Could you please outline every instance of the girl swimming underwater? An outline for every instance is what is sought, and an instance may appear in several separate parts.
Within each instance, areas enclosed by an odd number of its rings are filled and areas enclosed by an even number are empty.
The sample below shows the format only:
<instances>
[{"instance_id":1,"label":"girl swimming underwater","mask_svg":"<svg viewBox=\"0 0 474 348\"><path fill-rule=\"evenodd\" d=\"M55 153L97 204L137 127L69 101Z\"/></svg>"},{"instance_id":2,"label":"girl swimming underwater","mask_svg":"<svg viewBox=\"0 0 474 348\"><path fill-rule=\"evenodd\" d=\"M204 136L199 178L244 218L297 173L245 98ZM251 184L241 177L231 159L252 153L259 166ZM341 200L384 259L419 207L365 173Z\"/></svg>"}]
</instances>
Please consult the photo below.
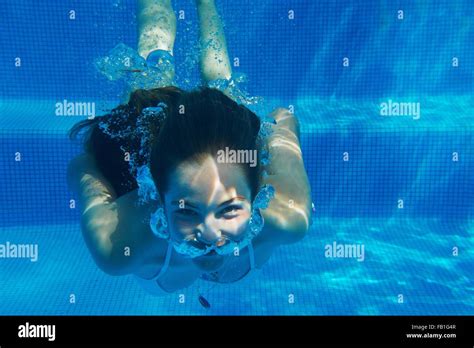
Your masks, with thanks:
<instances>
[{"instance_id":1,"label":"girl swimming underwater","mask_svg":"<svg viewBox=\"0 0 474 348\"><path fill-rule=\"evenodd\" d=\"M310 188L301 153L298 121L288 110L280 108L271 113L271 133L262 137L264 127L258 116L218 89L202 87L188 93L172 85L174 68L164 75L171 85L147 90L141 89L132 92L128 102L114 109L110 114L76 124L71 131L71 138L86 128L85 151L70 162L68 169L69 186L78 196L82 210L81 227L86 244L99 268L111 275L133 274L144 287L154 294L170 293L188 286L199 278L222 283L235 282L261 267L279 245L296 242L305 235L311 222ZM151 65L172 62L176 23L170 0L138 1L138 53ZM213 0L197 0L200 25L201 42L213 43L202 47L200 65L204 84L219 79L230 80L232 76L223 30ZM149 169L157 195L144 199L143 190ZM230 157L222 154L257 154L257 162L244 156ZM269 161L264 160L267 152Z\"/></svg>"}]
</instances>

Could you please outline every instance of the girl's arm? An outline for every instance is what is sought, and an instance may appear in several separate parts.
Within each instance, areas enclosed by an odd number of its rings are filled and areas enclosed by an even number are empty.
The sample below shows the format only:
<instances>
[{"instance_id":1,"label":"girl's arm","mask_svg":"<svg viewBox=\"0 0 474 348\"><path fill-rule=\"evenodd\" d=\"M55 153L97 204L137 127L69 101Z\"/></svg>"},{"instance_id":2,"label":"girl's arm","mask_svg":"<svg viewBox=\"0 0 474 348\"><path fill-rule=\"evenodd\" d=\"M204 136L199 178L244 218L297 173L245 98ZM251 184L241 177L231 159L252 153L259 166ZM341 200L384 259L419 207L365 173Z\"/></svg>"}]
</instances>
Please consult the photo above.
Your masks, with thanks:
<instances>
[{"instance_id":1,"label":"girl's arm","mask_svg":"<svg viewBox=\"0 0 474 348\"><path fill-rule=\"evenodd\" d=\"M150 213L154 209L150 206L137 206L137 189L117 198L113 188L96 167L93 156L84 153L70 161L68 168L68 184L71 190L77 194L81 209L81 227L86 244L99 268L110 275L121 275L133 273L142 262L143 258L152 247L158 242L150 230L148 225Z\"/></svg>"},{"instance_id":2,"label":"girl's arm","mask_svg":"<svg viewBox=\"0 0 474 348\"><path fill-rule=\"evenodd\" d=\"M207 82L218 79L230 79L232 74L223 27L215 5L214 0L196 0L200 26L200 40L201 46L200 65L201 75L204 81Z\"/></svg>"},{"instance_id":3,"label":"girl's arm","mask_svg":"<svg viewBox=\"0 0 474 348\"><path fill-rule=\"evenodd\" d=\"M281 108L275 110L271 115L277 123L273 128L273 132L266 141L270 156L269 164L261 168L267 172L268 176L261 178L262 184L272 184L275 189L275 198L271 200L268 208L262 211L266 226L274 239L283 244L295 242L302 238L308 230L311 223L311 191L302 156L299 140L299 125L296 117L287 110Z\"/></svg>"}]
</instances>

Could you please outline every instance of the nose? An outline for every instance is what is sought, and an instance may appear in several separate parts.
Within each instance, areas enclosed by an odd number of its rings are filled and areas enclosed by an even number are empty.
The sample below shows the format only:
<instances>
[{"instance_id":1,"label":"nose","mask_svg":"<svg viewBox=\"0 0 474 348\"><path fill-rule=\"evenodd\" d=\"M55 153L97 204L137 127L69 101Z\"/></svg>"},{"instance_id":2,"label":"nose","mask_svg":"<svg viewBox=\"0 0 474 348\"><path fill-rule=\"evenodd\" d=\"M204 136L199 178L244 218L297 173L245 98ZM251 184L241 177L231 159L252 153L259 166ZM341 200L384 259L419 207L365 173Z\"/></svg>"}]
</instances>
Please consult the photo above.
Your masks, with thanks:
<instances>
[{"instance_id":1,"label":"nose","mask_svg":"<svg viewBox=\"0 0 474 348\"><path fill-rule=\"evenodd\" d=\"M218 244L222 238L222 233L221 229L218 228L217 222L210 218L207 218L205 222L200 226L202 228L198 228L197 234L200 240L205 243L210 244Z\"/></svg>"},{"instance_id":2,"label":"nose","mask_svg":"<svg viewBox=\"0 0 474 348\"><path fill-rule=\"evenodd\" d=\"M210 245L219 244L222 237L222 235L221 231L217 229L212 229L206 228L201 232L200 230L197 234L200 240L205 243Z\"/></svg>"}]
</instances>

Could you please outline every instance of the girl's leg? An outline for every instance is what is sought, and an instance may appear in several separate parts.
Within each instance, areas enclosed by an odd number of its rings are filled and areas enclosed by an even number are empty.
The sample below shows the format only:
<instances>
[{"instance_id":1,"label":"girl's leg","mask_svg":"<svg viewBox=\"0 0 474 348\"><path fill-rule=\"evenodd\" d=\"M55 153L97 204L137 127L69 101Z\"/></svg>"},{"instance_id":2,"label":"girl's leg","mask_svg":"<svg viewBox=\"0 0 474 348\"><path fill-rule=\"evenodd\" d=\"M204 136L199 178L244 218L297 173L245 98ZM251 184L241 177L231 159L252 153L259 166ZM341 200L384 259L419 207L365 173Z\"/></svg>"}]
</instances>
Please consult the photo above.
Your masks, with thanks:
<instances>
[{"instance_id":1,"label":"girl's leg","mask_svg":"<svg viewBox=\"0 0 474 348\"><path fill-rule=\"evenodd\" d=\"M200 38L201 46L200 65L201 75L204 81L207 82L218 79L230 79L232 72L227 49L223 27L215 6L214 0L196 0L200 25Z\"/></svg>"},{"instance_id":2,"label":"girl's leg","mask_svg":"<svg viewBox=\"0 0 474 348\"><path fill-rule=\"evenodd\" d=\"M166 50L173 56L173 49L176 33L176 16L171 5L171 0L138 0L137 9L138 35L138 52L145 60L151 52L157 50Z\"/></svg>"}]
</instances>

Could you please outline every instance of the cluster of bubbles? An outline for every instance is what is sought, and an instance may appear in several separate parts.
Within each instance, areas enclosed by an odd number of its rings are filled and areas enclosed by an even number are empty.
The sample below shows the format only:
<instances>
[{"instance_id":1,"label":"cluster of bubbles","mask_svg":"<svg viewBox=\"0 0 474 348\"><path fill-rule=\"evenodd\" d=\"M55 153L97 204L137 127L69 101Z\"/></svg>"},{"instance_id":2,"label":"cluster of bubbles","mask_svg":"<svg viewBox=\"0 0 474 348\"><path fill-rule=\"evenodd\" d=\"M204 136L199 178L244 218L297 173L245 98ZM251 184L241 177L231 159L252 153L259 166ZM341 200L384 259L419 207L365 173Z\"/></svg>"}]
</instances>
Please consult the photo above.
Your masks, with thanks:
<instances>
[{"instance_id":1,"label":"cluster of bubbles","mask_svg":"<svg viewBox=\"0 0 474 348\"><path fill-rule=\"evenodd\" d=\"M270 157L270 153L267 146L267 141L266 141L273 131L272 125L276 124L276 120L269 116L260 116L261 125L260 126L259 132L257 136L257 142L261 144L260 159L260 164L263 166L267 166L270 162L271 158ZM263 175L266 176L266 171L263 169Z\"/></svg>"},{"instance_id":2,"label":"cluster of bubbles","mask_svg":"<svg viewBox=\"0 0 474 348\"><path fill-rule=\"evenodd\" d=\"M237 102L248 106L261 103L263 100L263 98L258 96L251 96L244 90L239 86L247 82L247 75L243 73L239 73L233 72L233 73L230 79L218 79L208 82L208 87L219 89L231 98Z\"/></svg>"},{"instance_id":3,"label":"cluster of bubbles","mask_svg":"<svg viewBox=\"0 0 474 348\"><path fill-rule=\"evenodd\" d=\"M136 179L138 186L138 204L142 205L152 201L159 201L159 196L157 190L151 175L150 170L148 165L143 165L139 167L138 166Z\"/></svg>"},{"instance_id":4,"label":"cluster of bubbles","mask_svg":"<svg viewBox=\"0 0 474 348\"><path fill-rule=\"evenodd\" d=\"M150 157L151 142L154 135L150 133L153 128L151 125L157 125L157 126L163 122L165 118L165 114L166 104L160 101L157 106L153 107L144 108L141 113L137 120L136 128L135 133L140 136L140 144L139 155L144 158L148 161Z\"/></svg>"},{"instance_id":5,"label":"cluster of bubbles","mask_svg":"<svg viewBox=\"0 0 474 348\"><path fill-rule=\"evenodd\" d=\"M98 58L94 61L95 68L108 79L112 81L122 80L126 86L125 94L121 99L126 100L132 91L139 89L149 89L175 85L172 77L174 74L174 63L171 56L163 54L159 61L159 64L150 64L132 48L122 43L111 49L106 56Z\"/></svg>"}]
</instances>

